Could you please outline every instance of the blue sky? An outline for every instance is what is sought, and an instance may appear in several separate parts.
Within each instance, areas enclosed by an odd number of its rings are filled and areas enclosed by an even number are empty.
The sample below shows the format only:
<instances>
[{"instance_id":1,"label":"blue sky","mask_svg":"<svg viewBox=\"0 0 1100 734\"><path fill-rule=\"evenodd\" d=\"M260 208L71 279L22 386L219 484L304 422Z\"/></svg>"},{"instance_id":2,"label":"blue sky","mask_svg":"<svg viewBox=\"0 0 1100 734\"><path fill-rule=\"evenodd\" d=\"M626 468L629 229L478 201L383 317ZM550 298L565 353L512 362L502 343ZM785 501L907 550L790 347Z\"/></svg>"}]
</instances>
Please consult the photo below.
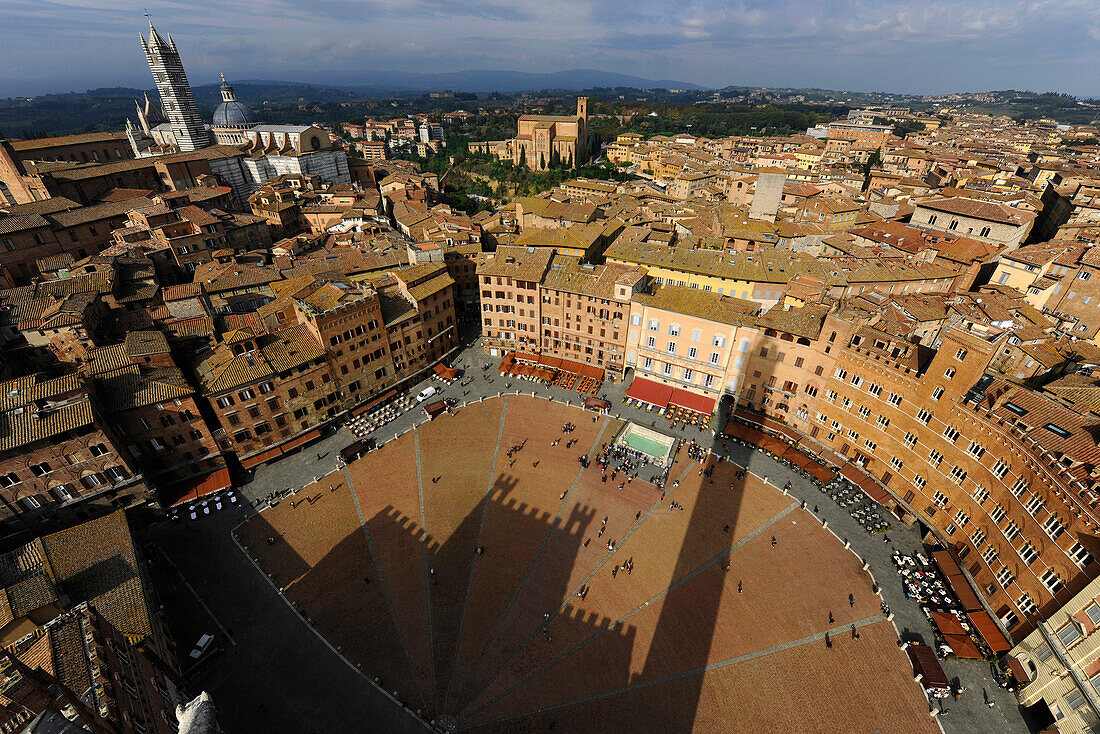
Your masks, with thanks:
<instances>
[{"instance_id":1,"label":"blue sky","mask_svg":"<svg viewBox=\"0 0 1100 734\"><path fill-rule=\"evenodd\" d=\"M358 69L428 71L491 69L534 71L593 68L708 85L799 86L926 93L1014 88L1100 95L1100 0L723 0L547 0L537 3L500 0L85 0L0 0L0 96L86 89L99 86L153 86L136 38L145 29L143 11L147 6L158 29L176 38L193 84L211 83L223 69L229 78L310 79L310 71Z\"/></svg>"}]
</instances>

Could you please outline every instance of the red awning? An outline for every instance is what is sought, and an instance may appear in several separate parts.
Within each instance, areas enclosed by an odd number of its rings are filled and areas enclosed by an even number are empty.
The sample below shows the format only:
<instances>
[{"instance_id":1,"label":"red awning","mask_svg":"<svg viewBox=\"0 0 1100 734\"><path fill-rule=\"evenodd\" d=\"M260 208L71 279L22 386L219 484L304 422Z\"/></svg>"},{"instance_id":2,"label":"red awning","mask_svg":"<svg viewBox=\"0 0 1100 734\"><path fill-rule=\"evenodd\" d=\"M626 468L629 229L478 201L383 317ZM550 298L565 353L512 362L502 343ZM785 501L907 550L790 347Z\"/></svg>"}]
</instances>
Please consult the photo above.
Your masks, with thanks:
<instances>
[{"instance_id":1,"label":"red awning","mask_svg":"<svg viewBox=\"0 0 1100 734\"><path fill-rule=\"evenodd\" d=\"M945 634L944 637L947 644L958 658L969 659L982 659L983 657L981 653L970 637L964 634L960 635L956 634Z\"/></svg>"},{"instance_id":2,"label":"red awning","mask_svg":"<svg viewBox=\"0 0 1100 734\"><path fill-rule=\"evenodd\" d=\"M891 498L888 492L881 487L872 479L868 476L857 466L849 463L843 466L840 471L841 475L856 485L869 497L877 503L885 505L889 502Z\"/></svg>"},{"instance_id":3,"label":"red awning","mask_svg":"<svg viewBox=\"0 0 1100 734\"><path fill-rule=\"evenodd\" d=\"M456 369L448 367L440 363L433 366L433 369L436 374L443 379L452 379L458 376L458 372Z\"/></svg>"},{"instance_id":4,"label":"red awning","mask_svg":"<svg viewBox=\"0 0 1100 734\"><path fill-rule=\"evenodd\" d=\"M824 484L829 482L835 477L835 473L827 468L811 460L804 468L820 482Z\"/></svg>"},{"instance_id":5,"label":"red awning","mask_svg":"<svg viewBox=\"0 0 1100 734\"><path fill-rule=\"evenodd\" d=\"M635 378L627 391L626 396L632 399L638 400L660 408L666 407L672 394L673 388L665 385L641 378Z\"/></svg>"},{"instance_id":6,"label":"red awning","mask_svg":"<svg viewBox=\"0 0 1100 734\"><path fill-rule=\"evenodd\" d=\"M177 506L194 501L204 496L215 493L232 486L228 469L222 468L203 478L182 484L177 487L169 487L164 493L170 496L176 495L178 499L164 503L170 506Z\"/></svg>"},{"instance_id":7,"label":"red awning","mask_svg":"<svg viewBox=\"0 0 1100 734\"><path fill-rule=\"evenodd\" d=\"M968 611L968 616L977 629L980 635L994 652L998 654L1010 650L1011 646L988 613L983 610Z\"/></svg>"},{"instance_id":8,"label":"red awning","mask_svg":"<svg viewBox=\"0 0 1100 734\"><path fill-rule=\"evenodd\" d=\"M519 352L510 354L515 360L534 364L539 362L539 355L535 355Z\"/></svg>"},{"instance_id":9,"label":"red awning","mask_svg":"<svg viewBox=\"0 0 1100 734\"><path fill-rule=\"evenodd\" d=\"M967 635L959 619L954 614L936 611L931 611L930 613L935 624L942 634L946 635L950 634L957 635Z\"/></svg>"},{"instance_id":10,"label":"red awning","mask_svg":"<svg viewBox=\"0 0 1100 734\"><path fill-rule=\"evenodd\" d=\"M946 549L932 550L931 554L935 564L944 575L955 594L958 598L964 610L971 612L982 609L981 603L966 577L964 576L952 554Z\"/></svg>"},{"instance_id":11,"label":"red awning","mask_svg":"<svg viewBox=\"0 0 1100 734\"><path fill-rule=\"evenodd\" d=\"M922 684L925 689L936 688L947 689L951 686L948 679L931 648L925 645L917 643L909 645L906 651L913 665L915 672L922 676Z\"/></svg>"},{"instance_id":12,"label":"red awning","mask_svg":"<svg viewBox=\"0 0 1100 734\"><path fill-rule=\"evenodd\" d=\"M836 473L832 471L793 447L784 452L784 456L794 463L796 466L809 473L822 483L826 483L832 480Z\"/></svg>"},{"instance_id":13,"label":"red awning","mask_svg":"<svg viewBox=\"0 0 1100 734\"><path fill-rule=\"evenodd\" d=\"M1027 673L1022 663L1014 657L1008 657L1006 658L1009 669L1016 681L1022 685L1030 682L1030 678Z\"/></svg>"},{"instance_id":14,"label":"red awning","mask_svg":"<svg viewBox=\"0 0 1100 734\"><path fill-rule=\"evenodd\" d=\"M562 362L561 358L543 354L539 356L538 363L540 365L552 369L560 369Z\"/></svg>"},{"instance_id":15,"label":"red awning","mask_svg":"<svg viewBox=\"0 0 1100 734\"><path fill-rule=\"evenodd\" d=\"M673 388L670 403L704 415L711 415L714 410L715 400L711 398L678 388Z\"/></svg>"},{"instance_id":16,"label":"red awning","mask_svg":"<svg viewBox=\"0 0 1100 734\"><path fill-rule=\"evenodd\" d=\"M756 445L763 450L767 451L779 456L786 450L787 444L777 438L772 437L766 434L761 433L759 441Z\"/></svg>"},{"instance_id":17,"label":"red awning","mask_svg":"<svg viewBox=\"0 0 1100 734\"><path fill-rule=\"evenodd\" d=\"M247 469L255 467L281 455L283 451L280 447L276 446L261 452L245 458L241 460L242 466Z\"/></svg>"},{"instance_id":18,"label":"red awning","mask_svg":"<svg viewBox=\"0 0 1100 734\"><path fill-rule=\"evenodd\" d=\"M397 395L397 389L392 389L366 403L353 411L353 415L357 416L386 401Z\"/></svg>"},{"instance_id":19,"label":"red awning","mask_svg":"<svg viewBox=\"0 0 1100 734\"><path fill-rule=\"evenodd\" d=\"M280 449L284 453L288 452L317 438L321 435L321 431L318 427L281 445Z\"/></svg>"},{"instance_id":20,"label":"red awning","mask_svg":"<svg viewBox=\"0 0 1100 734\"><path fill-rule=\"evenodd\" d=\"M588 364L582 364L580 367L580 373L582 376L601 381L604 379L604 369Z\"/></svg>"}]
</instances>

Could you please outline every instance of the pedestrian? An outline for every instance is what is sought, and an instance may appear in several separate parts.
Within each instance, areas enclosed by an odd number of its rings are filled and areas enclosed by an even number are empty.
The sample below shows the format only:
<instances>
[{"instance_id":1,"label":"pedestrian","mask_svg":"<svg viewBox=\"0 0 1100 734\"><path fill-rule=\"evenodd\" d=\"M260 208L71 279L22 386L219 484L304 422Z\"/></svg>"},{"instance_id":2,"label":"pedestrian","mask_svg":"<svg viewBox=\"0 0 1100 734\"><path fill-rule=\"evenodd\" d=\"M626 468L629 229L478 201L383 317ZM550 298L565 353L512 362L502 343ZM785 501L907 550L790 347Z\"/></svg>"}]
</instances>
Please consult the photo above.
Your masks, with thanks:
<instances>
[{"instance_id":1,"label":"pedestrian","mask_svg":"<svg viewBox=\"0 0 1100 734\"><path fill-rule=\"evenodd\" d=\"M335 490L334 485L330 484L330 492L334 492Z\"/></svg>"},{"instance_id":2,"label":"pedestrian","mask_svg":"<svg viewBox=\"0 0 1100 734\"><path fill-rule=\"evenodd\" d=\"M636 520L640 519L640 509L636 514Z\"/></svg>"},{"instance_id":3,"label":"pedestrian","mask_svg":"<svg viewBox=\"0 0 1100 734\"><path fill-rule=\"evenodd\" d=\"M832 648L832 644L829 633L827 631L825 634L825 642L827 649L831 649Z\"/></svg>"},{"instance_id":4,"label":"pedestrian","mask_svg":"<svg viewBox=\"0 0 1100 734\"><path fill-rule=\"evenodd\" d=\"M991 709L994 707L995 703L993 699L990 699L986 701L986 703L987 707Z\"/></svg>"},{"instance_id":5,"label":"pedestrian","mask_svg":"<svg viewBox=\"0 0 1100 734\"><path fill-rule=\"evenodd\" d=\"M728 533L730 529L730 525L726 523L723 529L723 532Z\"/></svg>"},{"instance_id":6,"label":"pedestrian","mask_svg":"<svg viewBox=\"0 0 1100 734\"><path fill-rule=\"evenodd\" d=\"M566 495L566 492L563 491L560 495L559 499L562 500L564 500Z\"/></svg>"},{"instance_id":7,"label":"pedestrian","mask_svg":"<svg viewBox=\"0 0 1100 734\"><path fill-rule=\"evenodd\" d=\"M830 624L834 624L834 616L832 612L830 611L828 615L829 623Z\"/></svg>"},{"instance_id":8,"label":"pedestrian","mask_svg":"<svg viewBox=\"0 0 1100 734\"><path fill-rule=\"evenodd\" d=\"M742 580L739 579L738 584L738 593L742 593L743 591L743 585Z\"/></svg>"},{"instance_id":9,"label":"pedestrian","mask_svg":"<svg viewBox=\"0 0 1100 734\"><path fill-rule=\"evenodd\" d=\"M771 545L774 549L777 543L776 537L772 535L771 540Z\"/></svg>"},{"instance_id":10,"label":"pedestrian","mask_svg":"<svg viewBox=\"0 0 1100 734\"><path fill-rule=\"evenodd\" d=\"M853 594L849 594L849 602L851 607L854 607L854 596Z\"/></svg>"}]
</instances>

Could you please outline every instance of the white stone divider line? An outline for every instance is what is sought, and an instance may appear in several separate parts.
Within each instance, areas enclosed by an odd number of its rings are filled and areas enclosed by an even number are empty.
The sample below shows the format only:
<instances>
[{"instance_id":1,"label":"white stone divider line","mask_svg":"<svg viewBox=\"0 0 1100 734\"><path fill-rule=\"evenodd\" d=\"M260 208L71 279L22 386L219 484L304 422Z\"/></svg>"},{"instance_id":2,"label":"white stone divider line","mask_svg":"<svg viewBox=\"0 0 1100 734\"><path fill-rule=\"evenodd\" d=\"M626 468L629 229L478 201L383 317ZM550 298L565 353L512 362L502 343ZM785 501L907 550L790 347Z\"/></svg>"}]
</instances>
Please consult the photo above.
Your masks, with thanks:
<instances>
[{"instance_id":1,"label":"white stone divider line","mask_svg":"<svg viewBox=\"0 0 1100 734\"><path fill-rule=\"evenodd\" d=\"M470 726L471 730L586 703L706 673L733 665L823 640L826 634L833 636L849 631L854 625L857 630L883 621L880 616L875 615L854 622L836 626L827 630L775 645L771 647L694 668L649 681L637 683L583 698L500 718Z\"/></svg>"},{"instance_id":2,"label":"white stone divider line","mask_svg":"<svg viewBox=\"0 0 1100 734\"><path fill-rule=\"evenodd\" d=\"M558 512L532 557L524 574L513 590L512 597L490 635L483 646L474 664L469 671L457 698L461 700L466 693L471 680L486 652L502 626L534 566L546 544L553 529L553 523L561 516L561 512L568 502L583 476L585 470L582 466L578 471L577 476L567 492L565 499L561 501ZM609 422L605 421L594 441L589 453L594 452L600 443ZM490 682L496 678L495 674Z\"/></svg>"},{"instance_id":3,"label":"white stone divider line","mask_svg":"<svg viewBox=\"0 0 1100 734\"><path fill-rule=\"evenodd\" d=\"M475 549L481 546L482 536L491 501L495 481L496 469L499 458L499 453L502 443L509 399L505 397L505 403L502 409L496 445L487 480L487 490L483 501L482 515L475 544ZM455 648L451 666L451 671L447 681L447 686L443 699L444 708L448 703L462 637L462 632L472 590L472 585L479 557L475 552L471 566L457 634L455 640Z\"/></svg>"},{"instance_id":4,"label":"white stone divider line","mask_svg":"<svg viewBox=\"0 0 1100 734\"><path fill-rule=\"evenodd\" d=\"M420 684L419 677L415 674L416 668L405 634L396 613L396 609L374 547L372 538L369 532L365 518L355 490L349 469L346 465L342 470L345 476L348 490L360 522L361 529L366 540L372 563L378 575L391 617L393 621L414 678L421 701L421 705L427 708L427 702Z\"/></svg>"},{"instance_id":5,"label":"white stone divider line","mask_svg":"<svg viewBox=\"0 0 1100 734\"><path fill-rule=\"evenodd\" d=\"M331 652L355 673L397 706L406 711L425 727L426 731L433 732L435 731L423 717L417 715L391 693L381 686L346 657L309 622L308 622L294 605L275 584L273 580L265 573L258 563L238 540L235 533L245 522L236 525L230 535L232 541L257 571L262 578L266 580L278 596L317 639L321 641Z\"/></svg>"},{"instance_id":6,"label":"white stone divider line","mask_svg":"<svg viewBox=\"0 0 1100 734\"><path fill-rule=\"evenodd\" d=\"M652 597L612 622L603 630L580 642L562 655L533 673L525 677L507 690L478 708L472 714L483 709L501 699L539 675L548 670L588 645L596 641L651 605L723 559L728 557L746 544L772 527L798 507L792 503L750 533L669 585Z\"/></svg>"},{"instance_id":7,"label":"white stone divider line","mask_svg":"<svg viewBox=\"0 0 1100 734\"><path fill-rule=\"evenodd\" d=\"M429 534L425 525L425 515L420 452L420 432L414 429L413 434L414 453L418 488L419 510L420 514L419 523L421 530L427 605L426 614L430 652L430 662L432 667L433 693L436 714L440 712L438 671L436 667L436 650L434 640L434 626L432 610L432 568L428 550Z\"/></svg>"},{"instance_id":8,"label":"white stone divider line","mask_svg":"<svg viewBox=\"0 0 1100 734\"><path fill-rule=\"evenodd\" d=\"M571 602L576 593L601 571L607 563L619 550L615 550L609 552L583 580L578 588L573 590L565 598L554 613L554 617L564 610L567 605ZM507 660L486 683L486 689L498 677L500 673L509 667L540 633L536 632L529 636L527 640L523 642L514 655ZM616 546L616 549L620 549L641 525L659 508L663 506L663 500L659 499L627 532ZM697 462L689 460L673 485L684 479ZM665 488L666 496L672 492L675 486L669 485ZM614 622L607 629L612 630L617 626L618 622ZM605 633L601 632L589 640L594 639ZM477 712L489 704L485 704L476 710ZM501 697L498 696L494 701Z\"/></svg>"}]
</instances>

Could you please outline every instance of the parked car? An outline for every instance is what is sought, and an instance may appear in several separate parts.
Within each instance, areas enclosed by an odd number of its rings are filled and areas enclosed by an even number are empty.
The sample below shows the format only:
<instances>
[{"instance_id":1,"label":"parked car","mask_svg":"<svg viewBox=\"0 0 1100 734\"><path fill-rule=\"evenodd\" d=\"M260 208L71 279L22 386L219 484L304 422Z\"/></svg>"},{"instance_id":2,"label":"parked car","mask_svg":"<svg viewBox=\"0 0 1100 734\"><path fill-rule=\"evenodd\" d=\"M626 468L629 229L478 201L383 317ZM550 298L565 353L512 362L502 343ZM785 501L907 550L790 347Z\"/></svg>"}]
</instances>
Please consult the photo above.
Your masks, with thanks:
<instances>
[{"instance_id":1,"label":"parked car","mask_svg":"<svg viewBox=\"0 0 1100 734\"><path fill-rule=\"evenodd\" d=\"M213 635L209 634L205 634L200 637L195 647L190 653L190 657L193 659L197 659L207 652L213 643L214 639Z\"/></svg>"},{"instance_id":2,"label":"parked car","mask_svg":"<svg viewBox=\"0 0 1100 734\"><path fill-rule=\"evenodd\" d=\"M416 398L417 402L423 402L428 399L435 395L437 392L436 388L432 386L427 387L418 394Z\"/></svg>"}]
</instances>

